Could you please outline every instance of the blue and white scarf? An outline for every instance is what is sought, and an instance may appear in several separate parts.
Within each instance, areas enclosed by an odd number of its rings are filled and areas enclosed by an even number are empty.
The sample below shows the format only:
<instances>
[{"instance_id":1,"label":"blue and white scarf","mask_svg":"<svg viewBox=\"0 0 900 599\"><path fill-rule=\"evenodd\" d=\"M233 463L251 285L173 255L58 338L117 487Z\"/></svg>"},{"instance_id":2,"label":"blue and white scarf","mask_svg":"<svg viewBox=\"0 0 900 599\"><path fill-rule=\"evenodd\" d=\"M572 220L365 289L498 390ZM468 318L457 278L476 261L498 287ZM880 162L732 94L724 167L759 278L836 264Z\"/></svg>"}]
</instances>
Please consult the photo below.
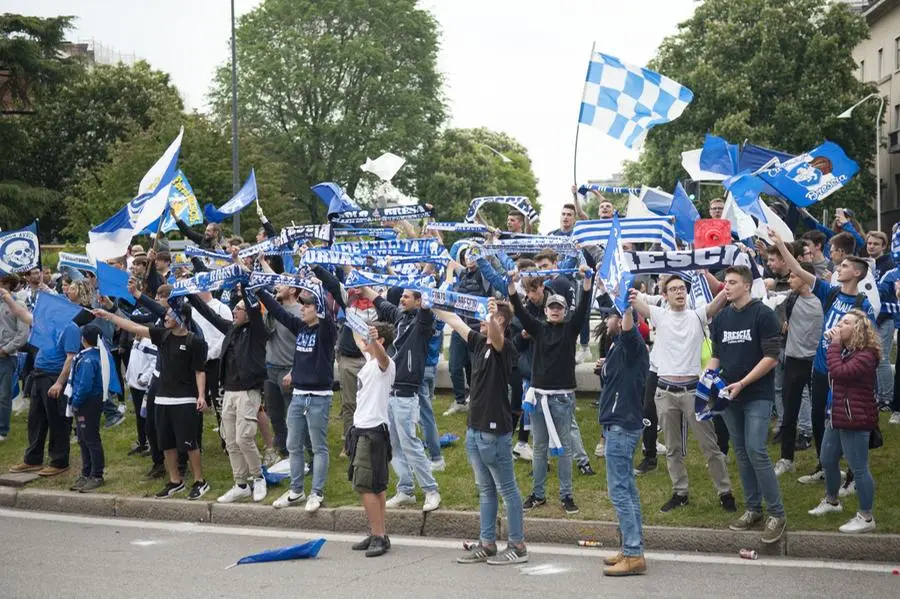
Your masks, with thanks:
<instances>
[{"instance_id":1,"label":"blue and white scarf","mask_svg":"<svg viewBox=\"0 0 900 599\"><path fill-rule=\"evenodd\" d=\"M621 230L620 239L626 243L655 243L672 250L676 249L676 235L673 217L631 217L618 219ZM606 245L613 223L613 219L598 219L600 220L579 221L575 223L573 230L573 238L582 245Z\"/></svg>"},{"instance_id":2,"label":"blue and white scarf","mask_svg":"<svg viewBox=\"0 0 900 599\"><path fill-rule=\"evenodd\" d=\"M489 228L485 225L474 223L442 222L433 222L426 225L426 230L430 230L447 231L468 234L484 234L489 232Z\"/></svg>"},{"instance_id":3,"label":"blue and white scarf","mask_svg":"<svg viewBox=\"0 0 900 599\"><path fill-rule=\"evenodd\" d=\"M553 277L557 275L566 275L580 273L580 269L570 268L565 268L563 269L535 270L524 270L520 272L520 276L524 278L532 278L541 277L546 278Z\"/></svg>"},{"instance_id":4,"label":"blue and white scarf","mask_svg":"<svg viewBox=\"0 0 900 599\"><path fill-rule=\"evenodd\" d=\"M704 421L712 419L713 417L722 413L728 405L730 398L727 392L724 391L727 385L725 381L720 378L718 370L707 369L700 378L697 384L695 395L695 416L698 421ZM718 389L718 395L714 404L710 407L709 402L712 387Z\"/></svg>"},{"instance_id":5,"label":"blue and white scarf","mask_svg":"<svg viewBox=\"0 0 900 599\"><path fill-rule=\"evenodd\" d=\"M233 264L223 268L198 273L189 278L177 281L173 284L173 288L170 297L178 297L200 293L216 291L226 287L230 288L247 279L247 274L239 265Z\"/></svg>"},{"instance_id":6,"label":"blue and white scarf","mask_svg":"<svg viewBox=\"0 0 900 599\"><path fill-rule=\"evenodd\" d=\"M397 237L397 233L393 229L387 228L336 228L334 231L334 237L373 237L381 239L394 239Z\"/></svg>"},{"instance_id":7,"label":"blue and white scarf","mask_svg":"<svg viewBox=\"0 0 900 599\"><path fill-rule=\"evenodd\" d=\"M369 342L369 323L361 316L357 310L350 310L346 312L345 319L347 326L349 326L351 330L359 335L367 342Z\"/></svg>"},{"instance_id":8,"label":"blue and white scarf","mask_svg":"<svg viewBox=\"0 0 900 599\"><path fill-rule=\"evenodd\" d=\"M344 265L360 267L373 266L380 268L386 266L384 257L368 256L362 253L349 253L340 251L324 249L308 249L300 260L300 264L325 265ZM335 248L342 244L336 244Z\"/></svg>"},{"instance_id":9,"label":"blue and white scarf","mask_svg":"<svg viewBox=\"0 0 900 599\"><path fill-rule=\"evenodd\" d=\"M528 415L529 419L534 420L538 399L541 403L541 409L548 434L548 441L549 455L559 457L564 455L565 449L561 442L558 432L553 421L549 406L548 393L530 386L524 395L522 405L524 413Z\"/></svg>"},{"instance_id":10,"label":"blue and white scarf","mask_svg":"<svg viewBox=\"0 0 900 599\"><path fill-rule=\"evenodd\" d=\"M474 222L478 212L483 205L488 204L500 204L509 206L519 211L532 223L539 219L539 213L532 206L528 198L524 196L488 196L474 198L470 204L465 219L468 222Z\"/></svg>"},{"instance_id":11,"label":"blue and white scarf","mask_svg":"<svg viewBox=\"0 0 900 599\"><path fill-rule=\"evenodd\" d=\"M532 236L506 240L499 240L489 245L482 246L480 251L484 254L491 254L499 252L510 254L523 254L537 253L545 249L550 249L561 255L576 255L580 253L574 242L566 238L555 236Z\"/></svg>"},{"instance_id":12,"label":"blue and white scarf","mask_svg":"<svg viewBox=\"0 0 900 599\"><path fill-rule=\"evenodd\" d=\"M264 240L239 251L239 258L253 257L261 253L268 255L281 255L285 253L293 253L294 244L302 240L314 239L324 241L329 244L333 241L331 225L301 225L297 226L285 227L278 236Z\"/></svg>"},{"instance_id":13,"label":"blue and white scarf","mask_svg":"<svg viewBox=\"0 0 900 599\"><path fill-rule=\"evenodd\" d=\"M254 291L261 288L270 289L276 286L285 286L297 288L306 291L316 298L317 314L322 319L325 315L325 292L321 284L318 280L311 277L300 277L282 274L270 273L254 272L250 274L248 285L248 291Z\"/></svg>"},{"instance_id":14,"label":"blue and white scarf","mask_svg":"<svg viewBox=\"0 0 900 599\"><path fill-rule=\"evenodd\" d=\"M440 309L454 312L460 315L484 321L488 319L488 298L454 292L447 290L418 287L415 289L421 293L423 307Z\"/></svg>"},{"instance_id":15,"label":"blue and white scarf","mask_svg":"<svg viewBox=\"0 0 900 599\"><path fill-rule=\"evenodd\" d=\"M590 190L597 191L601 193L628 194L639 196L641 192L641 188L632 188L620 186L611 186L596 184L589 184L585 185L581 185L578 190L578 194L585 195Z\"/></svg>"},{"instance_id":16,"label":"blue and white scarf","mask_svg":"<svg viewBox=\"0 0 900 599\"><path fill-rule=\"evenodd\" d=\"M336 224L344 224L351 225L382 221L392 222L391 221L411 220L423 218L430 218L433 214L433 210L423 206L415 205L398 206L379 209L346 211L332 215L329 219Z\"/></svg>"},{"instance_id":17,"label":"blue and white scarf","mask_svg":"<svg viewBox=\"0 0 900 599\"><path fill-rule=\"evenodd\" d=\"M421 238L417 239L401 239L377 241L351 242L334 244L331 249L338 252L367 255L389 256L437 254L443 253L444 249L439 240L432 238Z\"/></svg>"},{"instance_id":18,"label":"blue and white scarf","mask_svg":"<svg viewBox=\"0 0 900 599\"><path fill-rule=\"evenodd\" d=\"M75 253L60 252L58 256L59 260L58 264L58 268L67 267L96 274L97 271L95 261L87 255L73 254Z\"/></svg>"},{"instance_id":19,"label":"blue and white scarf","mask_svg":"<svg viewBox=\"0 0 900 599\"><path fill-rule=\"evenodd\" d=\"M349 274L344 284L344 288L350 288L372 286L398 287L406 289L411 288L434 286L435 282L433 277L429 276L424 278L419 275L404 276L400 275L390 275L360 271L356 270Z\"/></svg>"}]
</instances>

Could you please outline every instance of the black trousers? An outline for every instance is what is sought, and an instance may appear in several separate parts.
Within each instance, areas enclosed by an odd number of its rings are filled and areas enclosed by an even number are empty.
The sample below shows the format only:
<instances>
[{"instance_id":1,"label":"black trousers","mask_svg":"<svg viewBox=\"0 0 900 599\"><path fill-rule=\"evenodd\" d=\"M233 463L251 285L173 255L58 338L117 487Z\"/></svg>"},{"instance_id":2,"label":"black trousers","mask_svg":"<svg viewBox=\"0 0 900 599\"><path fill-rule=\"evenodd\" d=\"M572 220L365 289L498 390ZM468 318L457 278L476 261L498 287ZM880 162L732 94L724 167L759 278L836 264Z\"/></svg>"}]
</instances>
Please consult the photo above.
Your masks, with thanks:
<instances>
[{"instance_id":1,"label":"black trousers","mask_svg":"<svg viewBox=\"0 0 900 599\"><path fill-rule=\"evenodd\" d=\"M81 451L82 463L82 476L102 478L105 466L105 458L100 433L100 420L103 402L102 397L88 399L78 410L76 414L76 433Z\"/></svg>"},{"instance_id":2,"label":"black trousers","mask_svg":"<svg viewBox=\"0 0 900 599\"><path fill-rule=\"evenodd\" d=\"M717 438L717 443L720 450L724 455L728 455L730 436L728 429L722 416L720 415L713 416L713 422Z\"/></svg>"},{"instance_id":3,"label":"black trousers","mask_svg":"<svg viewBox=\"0 0 900 599\"><path fill-rule=\"evenodd\" d=\"M826 404L829 387L827 374L818 372L813 369L812 373L811 396L811 414L813 434L818 457L821 453L821 447L824 434L826 418Z\"/></svg>"},{"instance_id":4,"label":"black trousers","mask_svg":"<svg viewBox=\"0 0 900 599\"><path fill-rule=\"evenodd\" d=\"M158 379L154 376L151 380L146 393L147 401L147 415L145 419L145 434L150 449L152 461L154 465L159 466L164 463L163 452L159 449L158 438L155 423L155 401Z\"/></svg>"},{"instance_id":5,"label":"black trousers","mask_svg":"<svg viewBox=\"0 0 900 599\"><path fill-rule=\"evenodd\" d=\"M658 416L655 401L655 393L657 388L658 376L657 372L649 371L645 384L645 391L643 401L643 417L650 422L649 426L644 426L643 431L643 451L646 458L657 458L657 452L656 445L658 437Z\"/></svg>"},{"instance_id":6,"label":"black trousers","mask_svg":"<svg viewBox=\"0 0 900 599\"><path fill-rule=\"evenodd\" d=\"M782 392L784 411L782 420L781 435L782 442L781 459L793 460L795 455L796 436L799 413L801 408L803 389L811 385L813 358L806 359L785 357Z\"/></svg>"},{"instance_id":7,"label":"black trousers","mask_svg":"<svg viewBox=\"0 0 900 599\"><path fill-rule=\"evenodd\" d=\"M69 467L70 447L70 439L72 420L65 416L67 401L62 392L57 399L49 397L48 393L59 373L44 373L35 370L32 374L31 399L27 423L28 443L23 462L30 465L42 465L44 458L44 445L49 436L48 447L49 465L60 468Z\"/></svg>"},{"instance_id":8,"label":"black trousers","mask_svg":"<svg viewBox=\"0 0 900 599\"><path fill-rule=\"evenodd\" d=\"M135 413L135 420L137 436L137 441L138 445L143 447L147 446L146 419L140 414L144 396L147 392L129 386L130 394Z\"/></svg>"},{"instance_id":9,"label":"black trousers","mask_svg":"<svg viewBox=\"0 0 900 599\"><path fill-rule=\"evenodd\" d=\"M290 368L267 366L268 377L264 386L265 410L271 421L273 432L273 441L274 449L283 457L287 457L286 441L287 435L286 418L287 408L291 399L291 391L283 388L281 382L284 374L290 372Z\"/></svg>"}]
</instances>

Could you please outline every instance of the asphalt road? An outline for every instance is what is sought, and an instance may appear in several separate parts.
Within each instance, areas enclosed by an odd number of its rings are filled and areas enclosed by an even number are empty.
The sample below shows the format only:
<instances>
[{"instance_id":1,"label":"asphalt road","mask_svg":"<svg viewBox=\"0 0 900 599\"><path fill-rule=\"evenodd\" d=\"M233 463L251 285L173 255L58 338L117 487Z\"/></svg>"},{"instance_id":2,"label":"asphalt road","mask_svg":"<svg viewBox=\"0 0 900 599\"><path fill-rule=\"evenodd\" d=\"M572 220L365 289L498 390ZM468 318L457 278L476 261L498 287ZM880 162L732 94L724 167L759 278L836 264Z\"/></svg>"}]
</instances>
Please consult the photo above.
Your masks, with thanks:
<instances>
[{"instance_id":1,"label":"asphalt road","mask_svg":"<svg viewBox=\"0 0 900 599\"><path fill-rule=\"evenodd\" d=\"M620 580L602 577L600 569L601 550L537 545L531 547L531 562L518 566L457 565L454 560L461 551L458 541L392 537L392 551L384 557L368 559L350 549L351 537L331 534L318 559L226 567L244 555L303 542L318 536L299 532L176 523L135 521L0 510L0 596L19 599L52 597L141 598L247 597L256 598L382 597L388 599L456 597L650 597L779 598L863 595L869 598L900 597L900 576L892 575L890 565L823 562L783 559L748 561L736 557L666 554L648 555L648 574Z\"/></svg>"}]
</instances>

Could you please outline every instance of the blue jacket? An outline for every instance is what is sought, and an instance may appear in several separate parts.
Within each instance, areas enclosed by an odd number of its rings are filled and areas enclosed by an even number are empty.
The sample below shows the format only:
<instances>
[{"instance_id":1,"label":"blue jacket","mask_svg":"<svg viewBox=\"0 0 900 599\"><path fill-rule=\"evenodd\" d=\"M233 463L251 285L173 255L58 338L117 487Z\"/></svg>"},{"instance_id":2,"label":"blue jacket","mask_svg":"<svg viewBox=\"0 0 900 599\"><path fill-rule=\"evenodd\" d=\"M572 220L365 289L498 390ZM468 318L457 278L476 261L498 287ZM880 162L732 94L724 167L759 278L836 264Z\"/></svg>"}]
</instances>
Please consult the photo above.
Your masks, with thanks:
<instances>
[{"instance_id":1,"label":"blue jacket","mask_svg":"<svg viewBox=\"0 0 900 599\"><path fill-rule=\"evenodd\" d=\"M629 430L638 430L643 428L643 400L645 383L649 370L649 353L636 325L629 330L621 332L614 340L605 360L601 373L603 384L600 400L599 421L601 425L617 425Z\"/></svg>"},{"instance_id":2,"label":"blue jacket","mask_svg":"<svg viewBox=\"0 0 900 599\"><path fill-rule=\"evenodd\" d=\"M437 365L439 361L443 342L443 336L445 324L443 321L436 319L434 323L434 330L431 338L429 342L428 347L425 364L426 367L433 367Z\"/></svg>"},{"instance_id":3,"label":"blue jacket","mask_svg":"<svg viewBox=\"0 0 900 599\"><path fill-rule=\"evenodd\" d=\"M99 348L90 348L80 352L73 361L73 367L71 401L72 408L76 410L90 400L102 401L104 394L101 369Z\"/></svg>"}]
</instances>

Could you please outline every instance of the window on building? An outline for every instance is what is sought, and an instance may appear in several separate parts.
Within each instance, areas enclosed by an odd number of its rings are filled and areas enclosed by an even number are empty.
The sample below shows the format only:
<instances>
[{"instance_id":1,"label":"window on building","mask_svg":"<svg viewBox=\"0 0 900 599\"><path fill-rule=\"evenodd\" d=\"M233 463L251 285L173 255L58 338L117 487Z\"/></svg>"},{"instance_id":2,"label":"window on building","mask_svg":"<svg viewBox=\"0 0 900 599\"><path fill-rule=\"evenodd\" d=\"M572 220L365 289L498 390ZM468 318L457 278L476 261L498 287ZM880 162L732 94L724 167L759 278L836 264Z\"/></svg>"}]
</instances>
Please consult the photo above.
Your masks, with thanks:
<instances>
[{"instance_id":1,"label":"window on building","mask_svg":"<svg viewBox=\"0 0 900 599\"><path fill-rule=\"evenodd\" d=\"M900 36L895 39L895 71L900 71Z\"/></svg>"},{"instance_id":2,"label":"window on building","mask_svg":"<svg viewBox=\"0 0 900 599\"><path fill-rule=\"evenodd\" d=\"M900 104L895 104L893 112L893 131L900 130Z\"/></svg>"},{"instance_id":3,"label":"window on building","mask_svg":"<svg viewBox=\"0 0 900 599\"><path fill-rule=\"evenodd\" d=\"M860 63L859 67L860 69L859 73L860 81L865 82L866 80L865 60L861 60Z\"/></svg>"},{"instance_id":4,"label":"window on building","mask_svg":"<svg viewBox=\"0 0 900 599\"><path fill-rule=\"evenodd\" d=\"M895 185L894 189L895 207L900 208L900 174L895 174L894 178L895 180L894 185Z\"/></svg>"},{"instance_id":5,"label":"window on building","mask_svg":"<svg viewBox=\"0 0 900 599\"><path fill-rule=\"evenodd\" d=\"M878 80L882 77L883 73L883 49L879 49L877 53L877 61L876 80Z\"/></svg>"}]
</instances>

